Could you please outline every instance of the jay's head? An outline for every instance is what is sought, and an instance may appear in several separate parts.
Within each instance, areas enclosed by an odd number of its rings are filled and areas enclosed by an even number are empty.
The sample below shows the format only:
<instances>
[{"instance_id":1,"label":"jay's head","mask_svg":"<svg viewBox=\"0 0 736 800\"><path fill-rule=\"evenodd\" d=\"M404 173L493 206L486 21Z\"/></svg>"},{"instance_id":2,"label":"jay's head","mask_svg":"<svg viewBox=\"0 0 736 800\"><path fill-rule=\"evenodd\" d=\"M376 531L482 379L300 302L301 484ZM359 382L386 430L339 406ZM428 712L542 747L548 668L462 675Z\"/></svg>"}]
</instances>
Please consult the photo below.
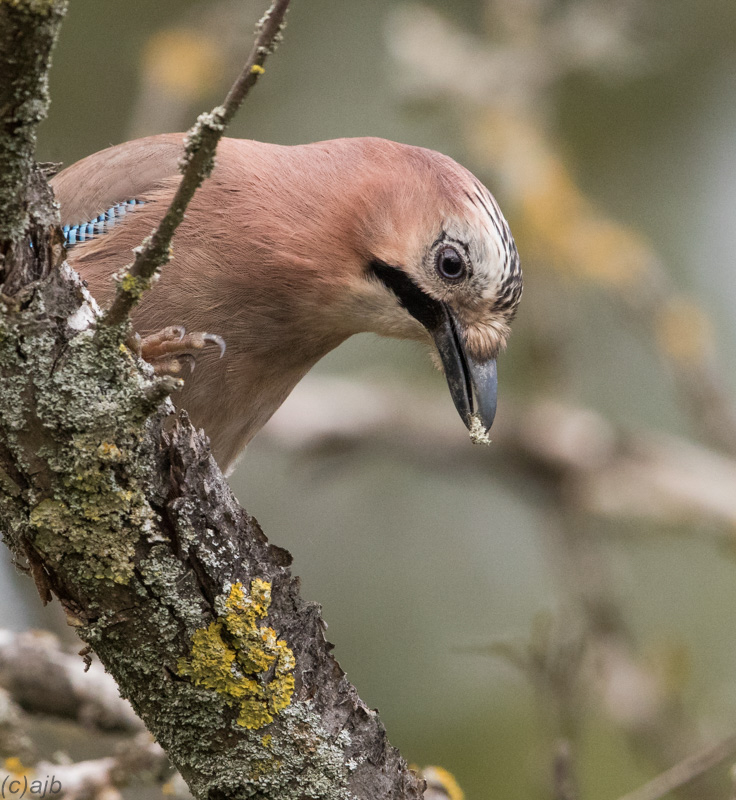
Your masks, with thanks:
<instances>
[{"instance_id":1,"label":"jay's head","mask_svg":"<svg viewBox=\"0 0 736 800\"><path fill-rule=\"evenodd\" d=\"M343 299L362 328L382 335L431 341L444 371L455 406L469 428L474 414L487 430L495 417L497 384L496 357L504 347L521 296L522 278L518 253L506 221L491 194L472 174L449 158L432 151L369 139L369 166L364 162L362 173L350 188L352 220L345 220L345 229L351 232L358 269L351 272Z\"/></svg>"}]
</instances>

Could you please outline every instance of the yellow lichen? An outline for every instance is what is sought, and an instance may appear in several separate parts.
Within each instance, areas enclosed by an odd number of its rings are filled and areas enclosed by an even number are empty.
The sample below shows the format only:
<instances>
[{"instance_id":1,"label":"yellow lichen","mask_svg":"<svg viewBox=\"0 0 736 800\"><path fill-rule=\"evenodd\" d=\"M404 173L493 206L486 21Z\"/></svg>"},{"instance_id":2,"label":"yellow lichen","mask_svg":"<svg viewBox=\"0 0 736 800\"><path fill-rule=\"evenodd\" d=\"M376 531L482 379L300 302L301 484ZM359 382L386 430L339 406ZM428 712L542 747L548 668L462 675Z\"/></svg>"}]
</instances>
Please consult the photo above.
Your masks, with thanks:
<instances>
[{"instance_id":1,"label":"yellow lichen","mask_svg":"<svg viewBox=\"0 0 736 800\"><path fill-rule=\"evenodd\" d=\"M127 272L120 277L119 282L120 287L126 292L133 296L135 299L139 299L146 290L150 287L151 283L149 279L135 276Z\"/></svg>"},{"instance_id":2,"label":"yellow lichen","mask_svg":"<svg viewBox=\"0 0 736 800\"><path fill-rule=\"evenodd\" d=\"M120 450L115 443L107 442L103 442L98 446L97 453L98 457L102 460L117 463L121 461L122 455Z\"/></svg>"},{"instance_id":3,"label":"yellow lichen","mask_svg":"<svg viewBox=\"0 0 736 800\"><path fill-rule=\"evenodd\" d=\"M251 73L260 75L264 73L265 69L261 66L256 64L252 66L250 71Z\"/></svg>"},{"instance_id":4,"label":"yellow lichen","mask_svg":"<svg viewBox=\"0 0 736 800\"><path fill-rule=\"evenodd\" d=\"M196 631L192 639L191 657L180 659L178 669L180 675L190 677L195 686L213 690L226 697L228 702L238 707L238 724L249 729L258 729L272 722L275 716L290 704L294 689L294 677L295 659L292 651L284 640L280 640L272 628L258 623L267 617L271 599L271 584L256 578L251 583L249 596L241 583L234 583L225 602L225 613L206 627Z\"/></svg>"}]
</instances>

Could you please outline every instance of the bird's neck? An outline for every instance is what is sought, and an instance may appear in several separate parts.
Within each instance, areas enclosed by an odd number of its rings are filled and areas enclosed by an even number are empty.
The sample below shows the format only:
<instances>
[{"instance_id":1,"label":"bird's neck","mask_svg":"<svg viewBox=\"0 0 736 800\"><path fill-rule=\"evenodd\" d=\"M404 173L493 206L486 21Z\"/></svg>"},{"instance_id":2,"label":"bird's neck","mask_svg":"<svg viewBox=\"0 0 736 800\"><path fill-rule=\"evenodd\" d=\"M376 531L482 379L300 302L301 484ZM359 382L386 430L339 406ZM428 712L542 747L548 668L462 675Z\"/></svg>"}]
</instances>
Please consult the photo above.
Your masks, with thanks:
<instances>
[{"instance_id":1,"label":"bird's neck","mask_svg":"<svg viewBox=\"0 0 736 800\"><path fill-rule=\"evenodd\" d=\"M187 409L194 425L204 427L211 439L213 454L224 471L230 469L245 446L262 427L313 365L347 338L352 331L338 324L339 315L334 314L326 298L308 297L297 291L283 293L277 288L266 291L262 282L243 280L224 291L220 284L210 297L204 286L201 301L188 320L175 317L190 330L205 330L223 336L228 347L222 360L214 350L198 357L195 371L187 380L178 402Z\"/></svg>"}]
</instances>

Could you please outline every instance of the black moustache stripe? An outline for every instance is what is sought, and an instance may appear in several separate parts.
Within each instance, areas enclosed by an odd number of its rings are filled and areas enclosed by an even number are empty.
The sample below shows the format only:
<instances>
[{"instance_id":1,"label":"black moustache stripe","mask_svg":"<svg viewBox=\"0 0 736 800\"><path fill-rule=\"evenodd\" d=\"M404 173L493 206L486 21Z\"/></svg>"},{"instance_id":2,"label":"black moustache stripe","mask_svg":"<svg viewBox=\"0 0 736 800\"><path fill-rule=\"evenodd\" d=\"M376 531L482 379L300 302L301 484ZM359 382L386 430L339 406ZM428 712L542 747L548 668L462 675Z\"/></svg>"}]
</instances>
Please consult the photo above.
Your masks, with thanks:
<instances>
[{"instance_id":1,"label":"black moustache stripe","mask_svg":"<svg viewBox=\"0 0 736 800\"><path fill-rule=\"evenodd\" d=\"M393 267L379 260L375 259L369 263L369 271L387 288L394 293L402 307L430 331L436 330L444 320L444 310L441 303L428 295L400 268Z\"/></svg>"}]
</instances>

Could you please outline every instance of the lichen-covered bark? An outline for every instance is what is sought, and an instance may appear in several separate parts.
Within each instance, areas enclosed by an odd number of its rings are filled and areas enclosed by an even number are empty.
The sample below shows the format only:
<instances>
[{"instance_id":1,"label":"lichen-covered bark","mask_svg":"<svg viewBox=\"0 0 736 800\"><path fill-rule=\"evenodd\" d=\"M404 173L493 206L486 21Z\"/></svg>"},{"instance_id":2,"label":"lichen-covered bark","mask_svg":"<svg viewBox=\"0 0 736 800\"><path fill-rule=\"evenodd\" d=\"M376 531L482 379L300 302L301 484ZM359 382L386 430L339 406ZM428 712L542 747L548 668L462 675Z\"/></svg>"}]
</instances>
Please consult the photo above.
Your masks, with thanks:
<instances>
[{"instance_id":1,"label":"lichen-covered bark","mask_svg":"<svg viewBox=\"0 0 736 800\"><path fill-rule=\"evenodd\" d=\"M18 197L0 189L0 469L0 530L20 563L27 563L44 600L55 594L81 637L91 646L199 798L251 798L293 800L304 798L420 798L423 786L388 742L378 716L364 705L329 652L318 607L301 600L288 553L268 543L256 522L237 504L209 452L208 442L183 416L176 420L167 394L173 386L160 379L126 347L127 326L98 326L99 314L79 279L65 267L52 196L28 154L34 123L44 112L44 77L54 36L49 19L59 22L64 3L27 0L0 0L0 44L25 48L16 59L5 49L0 60L36 70L35 78L16 72L2 73L6 96L21 98L24 109L36 91L42 110L14 127L16 105L0 106L0 174L10 174Z\"/></svg>"},{"instance_id":2,"label":"lichen-covered bark","mask_svg":"<svg viewBox=\"0 0 736 800\"><path fill-rule=\"evenodd\" d=\"M388 742L376 714L365 707L330 654L318 608L300 599L287 552L269 544L255 521L238 506L209 452L207 440L182 417L166 432L171 404L155 409L165 388L116 338L96 347L92 330L72 328L87 316L77 308L85 289L63 268L25 289L23 309L6 305L0 318L0 437L6 490L0 497L0 523L13 550L33 563L38 585L56 593L81 637L91 645L199 798L419 798L420 785Z\"/></svg>"},{"instance_id":3,"label":"lichen-covered bark","mask_svg":"<svg viewBox=\"0 0 736 800\"><path fill-rule=\"evenodd\" d=\"M4 245L0 256L8 257L7 245L12 242L20 242L29 230L29 219L33 205L27 193L28 178L32 171L35 150L37 125L45 116L48 103L47 77L51 51L66 8L66 0L0 0L0 166L0 241Z\"/></svg>"}]
</instances>

